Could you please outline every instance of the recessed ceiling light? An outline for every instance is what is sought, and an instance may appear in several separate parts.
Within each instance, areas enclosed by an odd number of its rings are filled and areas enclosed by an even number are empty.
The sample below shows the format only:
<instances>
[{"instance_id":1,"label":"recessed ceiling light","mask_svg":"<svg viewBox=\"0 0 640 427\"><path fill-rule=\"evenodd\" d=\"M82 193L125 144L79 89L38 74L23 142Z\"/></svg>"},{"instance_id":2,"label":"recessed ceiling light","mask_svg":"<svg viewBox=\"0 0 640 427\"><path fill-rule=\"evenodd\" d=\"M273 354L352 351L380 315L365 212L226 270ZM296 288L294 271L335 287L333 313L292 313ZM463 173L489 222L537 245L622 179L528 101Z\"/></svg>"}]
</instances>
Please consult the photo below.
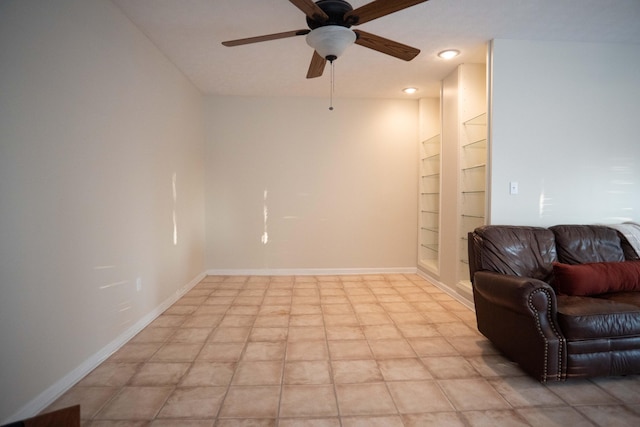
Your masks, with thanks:
<instances>
[{"instance_id":1,"label":"recessed ceiling light","mask_svg":"<svg viewBox=\"0 0 640 427\"><path fill-rule=\"evenodd\" d=\"M449 50L445 50L438 53L438 56L443 59L451 59L459 55L460 51L452 49L447 49Z\"/></svg>"},{"instance_id":2,"label":"recessed ceiling light","mask_svg":"<svg viewBox=\"0 0 640 427\"><path fill-rule=\"evenodd\" d=\"M417 88L413 87L408 87L402 90L406 94L413 94L417 92L418 90Z\"/></svg>"}]
</instances>

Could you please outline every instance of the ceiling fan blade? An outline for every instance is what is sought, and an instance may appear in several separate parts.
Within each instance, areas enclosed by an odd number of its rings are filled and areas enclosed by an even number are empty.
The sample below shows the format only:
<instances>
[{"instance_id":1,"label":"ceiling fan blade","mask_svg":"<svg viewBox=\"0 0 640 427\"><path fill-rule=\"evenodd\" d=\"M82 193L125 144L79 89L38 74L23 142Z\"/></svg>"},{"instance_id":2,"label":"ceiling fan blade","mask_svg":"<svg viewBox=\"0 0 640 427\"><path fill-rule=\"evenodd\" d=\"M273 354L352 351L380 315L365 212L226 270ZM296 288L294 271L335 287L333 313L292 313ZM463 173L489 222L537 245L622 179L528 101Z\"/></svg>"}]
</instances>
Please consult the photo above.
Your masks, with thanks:
<instances>
[{"instance_id":1,"label":"ceiling fan blade","mask_svg":"<svg viewBox=\"0 0 640 427\"><path fill-rule=\"evenodd\" d=\"M285 38L304 35L308 34L311 31L308 29L299 30L277 33L241 39L234 40L222 42L224 46L230 47L248 44L267 41Z\"/></svg>"},{"instance_id":2,"label":"ceiling fan blade","mask_svg":"<svg viewBox=\"0 0 640 427\"><path fill-rule=\"evenodd\" d=\"M357 8L345 14L344 19L354 25L358 25L387 15L412 6L428 1L429 0L376 0Z\"/></svg>"},{"instance_id":3,"label":"ceiling fan blade","mask_svg":"<svg viewBox=\"0 0 640 427\"><path fill-rule=\"evenodd\" d=\"M416 57L420 52L420 50L407 45L402 44L376 35L359 30L353 30L359 36L354 43L406 61L409 61Z\"/></svg>"},{"instance_id":4,"label":"ceiling fan blade","mask_svg":"<svg viewBox=\"0 0 640 427\"><path fill-rule=\"evenodd\" d=\"M312 20L317 21L322 23L328 20L329 16L318 6L311 0L288 0L293 4L305 14L309 18Z\"/></svg>"},{"instance_id":5,"label":"ceiling fan blade","mask_svg":"<svg viewBox=\"0 0 640 427\"><path fill-rule=\"evenodd\" d=\"M320 77L323 73L327 60L318 54L315 50L309 67L308 72L306 78L313 78Z\"/></svg>"}]
</instances>

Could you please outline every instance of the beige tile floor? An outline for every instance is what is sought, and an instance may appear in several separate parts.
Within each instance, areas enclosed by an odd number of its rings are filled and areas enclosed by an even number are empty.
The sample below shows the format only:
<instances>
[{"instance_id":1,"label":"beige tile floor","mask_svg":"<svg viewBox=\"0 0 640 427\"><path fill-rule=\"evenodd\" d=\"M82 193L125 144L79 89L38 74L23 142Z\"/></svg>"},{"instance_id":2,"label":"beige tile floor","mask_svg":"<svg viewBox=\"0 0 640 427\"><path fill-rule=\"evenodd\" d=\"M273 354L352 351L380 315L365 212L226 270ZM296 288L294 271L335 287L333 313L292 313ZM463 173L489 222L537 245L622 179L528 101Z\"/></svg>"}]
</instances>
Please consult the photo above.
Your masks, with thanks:
<instances>
[{"instance_id":1,"label":"beige tile floor","mask_svg":"<svg viewBox=\"0 0 640 427\"><path fill-rule=\"evenodd\" d=\"M476 330L474 313L417 275L378 275L374 276L234 277L208 276L134 338L61 397L48 410L80 403L83 426L188 426L341 426L345 427L368 426L640 426L640 376L572 381L558 384L540 385L503 357Z\"/></svg>"}]
</instances>

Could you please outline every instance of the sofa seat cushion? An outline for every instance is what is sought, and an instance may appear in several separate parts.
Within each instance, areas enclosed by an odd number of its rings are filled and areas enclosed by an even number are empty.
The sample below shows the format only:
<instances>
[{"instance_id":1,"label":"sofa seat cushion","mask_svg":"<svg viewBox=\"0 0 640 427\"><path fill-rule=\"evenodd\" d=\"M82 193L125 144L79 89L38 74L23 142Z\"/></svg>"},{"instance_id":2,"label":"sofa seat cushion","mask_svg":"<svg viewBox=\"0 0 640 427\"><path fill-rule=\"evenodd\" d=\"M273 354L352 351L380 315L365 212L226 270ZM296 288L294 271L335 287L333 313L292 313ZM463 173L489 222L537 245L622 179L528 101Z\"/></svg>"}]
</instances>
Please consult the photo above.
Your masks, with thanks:
<instances>
[{"instance_id":1,"label":"sofa seat cushion","mask_svg":"<svg viewBox=\"0 0 640 427\"><path fill-rule=\"evenodd\" d=\"M593 296L593 297L606 300L633 305L640 308L640 292L632 291L626 292L615 292Z\"/></svg>"},{"instance_id":2,"label":"sofa seat cushion","mask_svg":"<svg viewBox=\"0 0 640 427\"><path fill-rule=\"evenodd\" d=\"M564 335L567 340L584 340L625 337L640 337L640 306L633 303L638 301L628 296L626 301L617 301L606 296L596 298L592 297L570 296L559 295L557 299L557 309L558 323Z\"/></svg>"}]
</instances>

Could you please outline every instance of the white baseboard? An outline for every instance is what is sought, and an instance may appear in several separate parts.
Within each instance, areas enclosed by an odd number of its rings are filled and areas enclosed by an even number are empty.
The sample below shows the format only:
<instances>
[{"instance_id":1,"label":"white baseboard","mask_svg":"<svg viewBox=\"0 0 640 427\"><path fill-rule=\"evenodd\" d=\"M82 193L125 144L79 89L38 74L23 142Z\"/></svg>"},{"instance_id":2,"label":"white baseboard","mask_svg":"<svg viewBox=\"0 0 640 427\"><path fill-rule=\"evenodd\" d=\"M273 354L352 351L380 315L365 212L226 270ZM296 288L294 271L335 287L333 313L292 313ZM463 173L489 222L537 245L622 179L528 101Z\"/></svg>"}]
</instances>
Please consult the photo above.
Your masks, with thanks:
<instances>
[{"instance_id":1,"label":"white baseboard","mask_svg":"<svg viewBox=\"0 0 640 427\"><path fill-rule=\"evenodd\" d=\"M188 283L177 290L157 307L138 321L112 341L59 380L25 405L10 417L0 423L4 424L32 417L36 415L51 404L63 394L103 362L147 326L181 297L203 279L207 274L201 273Z\"/></svg>"},{"instance_id":2,"label":"white baseboard","mask_svg":"<svg viewBox=\"0 0 640 427\"><path fill-rule=\"evenodd\" d=\"M475 306L472 299L472 295L467 295L459 293L458 291L443 283L431 276L426 272L418 268L417 274L437 287L462 304L474 311L475 311Z\"/></svg>"},{"instance_id":3,"label":"white baseboard","mask_svg":"<svg viewBox=\"0 0 640 427\"><path fill-rule=\"evenodd\" d=\"M309 269L212 269L207 271L207 275L232 276L298 276L321 275L362 275L385 274L417 274L417 267L396 267L394 268L343 268Z\"/></svg>"}]
</instances>

